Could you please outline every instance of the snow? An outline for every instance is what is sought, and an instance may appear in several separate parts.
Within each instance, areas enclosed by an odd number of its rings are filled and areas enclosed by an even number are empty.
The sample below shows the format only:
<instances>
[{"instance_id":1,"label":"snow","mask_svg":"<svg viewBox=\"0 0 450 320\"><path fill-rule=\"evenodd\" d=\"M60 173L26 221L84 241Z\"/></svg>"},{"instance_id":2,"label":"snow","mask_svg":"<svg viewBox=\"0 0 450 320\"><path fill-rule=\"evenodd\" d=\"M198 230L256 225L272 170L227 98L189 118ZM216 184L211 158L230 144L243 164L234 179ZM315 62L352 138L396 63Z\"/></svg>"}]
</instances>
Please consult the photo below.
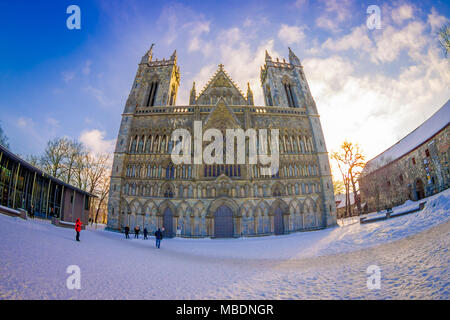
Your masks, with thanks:
<instances>
[{"instance_id":1,"label":"snow","mask_svg":"<svg viewBox=\"0 0 450 320\"><path fill-rule=\"evenodd\" d=\"M422 144L449 124L450 114L450 100L448 100L441 108L428 119L413 131L389 148L368 162L364 170L364 174L367 174L401 157Z\"/></svg>"},{"instance_id":2,"label":"snow","mask_svg":"<svg viewBox=\"0 0 450 320\"><path fill-rule=\"evenodd\" d=\"M81 232L81 243L76 243L74 230L56 227L47 221L22 219L0 215L0 299L325 299L450 299L449 247L450 243L450 189L441 193L426 199L427 203L422 211L393 219L362 225L355 223L329 229L278 236L232 239L163 239L161 249L154 248L154 240L133 239L125 240L123 234L103 230L102 226L89 226ZM369 265L378 265L382 270L381 290L369 290L366 285L367 277L366 270ZM79 265L81 272L81 290L69 290L66 286L68 265ZM417 206L419 202L407 202L400 209Z\"/></svg>"}]
</instances>

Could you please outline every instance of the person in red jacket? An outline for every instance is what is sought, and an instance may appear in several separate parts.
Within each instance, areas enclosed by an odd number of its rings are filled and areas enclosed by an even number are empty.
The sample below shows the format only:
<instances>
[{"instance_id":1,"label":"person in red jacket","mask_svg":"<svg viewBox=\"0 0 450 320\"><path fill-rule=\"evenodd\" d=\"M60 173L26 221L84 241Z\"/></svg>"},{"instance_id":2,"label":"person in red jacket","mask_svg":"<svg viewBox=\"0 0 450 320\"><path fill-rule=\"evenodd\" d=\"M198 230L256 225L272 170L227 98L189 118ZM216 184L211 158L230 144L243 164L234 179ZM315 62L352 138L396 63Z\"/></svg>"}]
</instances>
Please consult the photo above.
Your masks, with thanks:
<instances>
[{"instance_id":1,"label":"person in red jacket","mask_svg":"<svg viewBox=\"0 0 450 320\"><path fill-rule=\"evenodd\" d=\"M80 238L79 240L81 230L82 222L81 223L80 219L77 219L75 226L75 230L77 234L76 237L76 241L80 241Z\"/></svg>"}]
</instances>

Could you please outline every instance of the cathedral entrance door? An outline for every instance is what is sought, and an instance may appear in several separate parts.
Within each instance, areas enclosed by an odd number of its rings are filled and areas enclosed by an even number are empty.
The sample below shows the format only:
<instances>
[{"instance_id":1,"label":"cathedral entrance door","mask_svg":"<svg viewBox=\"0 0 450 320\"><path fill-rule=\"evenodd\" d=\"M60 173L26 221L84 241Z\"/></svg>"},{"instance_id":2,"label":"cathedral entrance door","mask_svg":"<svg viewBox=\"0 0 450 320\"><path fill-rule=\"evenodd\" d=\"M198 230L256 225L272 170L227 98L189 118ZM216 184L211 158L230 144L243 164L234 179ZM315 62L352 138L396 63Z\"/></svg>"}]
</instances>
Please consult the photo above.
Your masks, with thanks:
<instances>
[{"instance_id":1,"label":"cathedral entrance door","mask_svg":"<svg viewBox=\"0 0 450 320\"><path fill-rule=\"evenodd\" d=\"M216 238L230 238L234 236L233 213L231 209L225 205L221 205L216 211L214 215L214 233Z\"/></svg>"},{"instance_id":2,"label":"cathedral entrance door","mask_svg":"<svg viewBox=\"0 0 450 320\"><path fill-rule=\"evenodd\" d=\"M280 235L284 234L284 227L283 214L282 210L279 206L275 209L274 216L274 231L275 235Z\"/></svg>"},{"instance_id":3,"label":"cathedral entrance door","mask_svg":"<svg viewBox=\"0 0 450 320\"><path fill-rule=\"evenodd\" d=\"M163 233L164 237L166 237L170 238L174 237L173 226L173 213L171 209L170 208L166 208L164 211L163 216L163 225L164 229L165 229Z\"/></svg>"}]
</instances>

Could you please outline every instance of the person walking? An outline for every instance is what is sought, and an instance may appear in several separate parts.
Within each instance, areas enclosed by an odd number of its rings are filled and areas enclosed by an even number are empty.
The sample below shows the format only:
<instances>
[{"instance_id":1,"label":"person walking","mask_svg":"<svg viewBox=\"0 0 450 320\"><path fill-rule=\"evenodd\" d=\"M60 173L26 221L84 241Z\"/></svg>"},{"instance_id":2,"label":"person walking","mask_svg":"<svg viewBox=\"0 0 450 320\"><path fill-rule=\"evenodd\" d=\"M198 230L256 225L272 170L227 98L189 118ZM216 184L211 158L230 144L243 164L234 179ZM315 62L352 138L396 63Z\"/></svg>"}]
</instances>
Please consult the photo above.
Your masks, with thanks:
<instances>
[{"instance_id":1,"label":"person walking","mask_svg":"<svg viewBox=\"0 0 450 320\"><path fill-rule=\"evenodd\" d=\"M30 216L33 220L34 218L34 205L32 205L31 208L30 212Z\"/></svg>"},{"instance_id":2,"label":"person walking","mask_svg":"<svg viewBox=\"0 0 450 320\"><path fill-rule=\"evenodd\" d=\"M125 232L126 239L129 239L129 233L130 229L128 225L127 225L124 230Z\"/></svg>"},{"instance_id":3,"label":"person walking","mask_svg":"<svg viewBox=\"0 0 450 320\"><path fill-rule=\"evenodd\" d=\"M135 236L135 240L137 238L138 240L139 236L140 228L141 227L137 226L134 228Z\"/></svg>"},{"instance_id":4,"label":"person walking","mask_svg":"<svg viewBox=\"0 0 450 320\"><path fill-rule=\"evenodd\" d=\"M144 239L145 240L149 238L147 237L148 235L148 231L146 227L145 227L143 231Z\"/></svg>"},{"instance_id":5,"label":"person walking","mask_svg":"<svg viewBox=\"0 0 450 320\"><path fill-rule=\"evenodd\" d=\"M161 230L159 227L158 229L155 233L156 243L156 247L159 248L160 248L160 244L162 239L163 239L163 235Z\"/></svg>"},{"instance_id":6,"label":"person walking","mask_svg":"<svg viewBox=\"0 0 450 320\"><path fill-rule=\"evenodd\" d=\"M81 219L77 219L75 226L76 236L76 241L80 241L80 235L82 223L80 220Z\"/></svg>"}]
</instances>

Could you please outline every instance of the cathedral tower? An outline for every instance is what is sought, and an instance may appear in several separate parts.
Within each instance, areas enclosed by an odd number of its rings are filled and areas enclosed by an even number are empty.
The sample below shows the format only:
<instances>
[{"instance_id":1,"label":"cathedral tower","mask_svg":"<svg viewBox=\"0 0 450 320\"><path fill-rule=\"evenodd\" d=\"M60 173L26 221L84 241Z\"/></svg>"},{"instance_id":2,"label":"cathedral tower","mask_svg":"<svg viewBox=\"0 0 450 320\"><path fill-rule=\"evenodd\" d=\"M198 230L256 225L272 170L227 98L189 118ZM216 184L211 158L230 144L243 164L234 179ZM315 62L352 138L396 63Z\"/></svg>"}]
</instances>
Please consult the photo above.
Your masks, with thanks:
<instances>
[{"instance_id":1,"label":"cathedral tower","mask_svg":"<svg viewBox=\"0 0 450 320\"><path fill-rule=\"evenodd\" d=\"M140 63L129 95L124 110L115 149L111 179L110 196L110 200L108 206L109 218L108 224L117 226L119 213L116 210L121 207L120 198L127 152L128 154L132 146L131 141L137 140L137 145L144 143L143 138L132 133L132 129L136 127L136 120L134 116L139 109L143 109L161 106L170 106L175 105L176 101L177 93L180 82L180 69L177 63L177 56L176 49L169 59L158 60L158 59L153 60L153 51L154 43L142 58Z\"/></svg>"},{"instance_id":2,"label":"cathedral tower","mask_svg":"<svg viewBox=\"0 0 450 320\"><path fill-rule=\"evenodd\" d=\"M319 170L321 178L323 212L325 212L324 219L324 224L328 225L332 225L336 224L336 217L331 213L335 212L335 204L330 165L324 137L316 105L309 88L303 68L299 59L289 47L289 61L279 59L273 60L267 51L265 55L265 64L261 69L260 77L265 100L266 106L274 106L305 109L312 135L312 142L319 166Z\"/></svg>"}]
</instances>

